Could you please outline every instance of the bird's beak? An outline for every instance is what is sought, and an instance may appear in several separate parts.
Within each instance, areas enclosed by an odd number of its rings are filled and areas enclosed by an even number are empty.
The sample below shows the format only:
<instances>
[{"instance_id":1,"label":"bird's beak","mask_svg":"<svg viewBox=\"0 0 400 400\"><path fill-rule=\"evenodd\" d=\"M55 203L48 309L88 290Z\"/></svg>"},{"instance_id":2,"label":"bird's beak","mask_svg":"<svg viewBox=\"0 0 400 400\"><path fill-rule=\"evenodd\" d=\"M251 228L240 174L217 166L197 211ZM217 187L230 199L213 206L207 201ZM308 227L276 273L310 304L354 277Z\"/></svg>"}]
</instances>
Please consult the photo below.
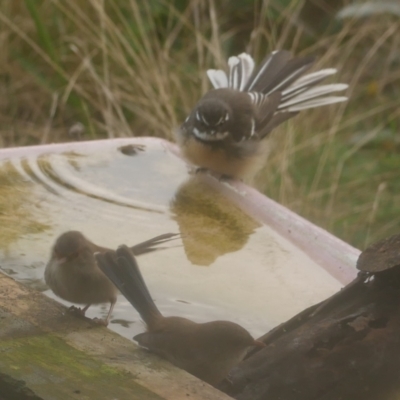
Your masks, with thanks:
<instances>
[{"instance_id":1,"label":"bird's beak","mask_svg":"<svg viewBox=\"0 0 400 400\"><path fill-rule=\"evenodd\" d=\"M254 346L262 348L267 346L266 345L266 344L261 341L257 340L254 340Z\"/></svg>"}]
</instances>

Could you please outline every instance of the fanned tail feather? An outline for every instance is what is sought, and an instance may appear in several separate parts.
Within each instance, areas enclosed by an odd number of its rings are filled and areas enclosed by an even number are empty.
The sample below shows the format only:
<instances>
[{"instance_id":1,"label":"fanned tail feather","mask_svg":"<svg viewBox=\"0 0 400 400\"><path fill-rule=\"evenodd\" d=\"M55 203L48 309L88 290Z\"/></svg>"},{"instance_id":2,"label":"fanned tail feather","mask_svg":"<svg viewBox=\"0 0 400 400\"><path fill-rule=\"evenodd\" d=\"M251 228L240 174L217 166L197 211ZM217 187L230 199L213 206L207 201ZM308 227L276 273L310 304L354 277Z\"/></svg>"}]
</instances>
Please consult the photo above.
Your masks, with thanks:
<instances>
[{"instance_id":1,"label":"fanned tail feather","mask_svg":"<svg viewBox=\"0 0 400 400\"><path fill-rule=\"evenodd\" d=\"M210 69L206 71L209 79L211 83L215 89L222 88L230 88L238 90L243 91L254 69L254 60L248 53L243 53L237 56L233 56L228 59L229 72L228 76L223 70Z\"/></svg>"},{"instance_id":2,"label":"fanned tail feather","mask_svg":"<svg viewBox=\"0 0 400 400\"><path fill-rule=\"evenodd\" d=\"M281 102L279 109L286 108L306 101L311 99L320 97L332 93L339 91L342 91L348 88L348 84L328 84L330 85L325 85L314 87L316 88L311 88L285 101Z\"/></svg>"},{"instance_id":3,"label":"fanned tail feather","mask_svg":"<svg viewBox=\"0 0 400 400\"><path fill-rule=\"evenodd\" d=\"M297 112L305 109L314 108L322 106L346 101L348 98L344 96L328 96L330 97L325 97L309 100L287 108L286 111L293 112Z\"/></svg>"},{"instance_id":4,"label":"fanned tail feather","mask_svg":"<svg viewBox=\"0 0 400 400\"><path fill-rule=\"evenodd\" d=\"M154 323L154 319L162 315L157 308L150 294L134 257L130 249L126 246L120 246L116 253L109 251L104 254L96 253L95 255L98 265L103 272L113 283L138 312L149 327Z\"/></svg>"},{"instance_id":5,"label":"fanned tail feather","mask_svg":"<svg viewBox=\"0 0 400 400\"><path fill-rule=\"evenodd\" d=\"M224 88L228 87L228 78L225 72L221 70L212 69L208 69L207 72L208 77L211 83L215 89Z\"/></svg>"},{"instance_id":6,"label":"fanned tail feather","mask_svg":"<svg viewBox=\"0 0 400 400\"><path fill-rule=\"evenodd\" d=\"M272 78L265 77L267 78L263 81L263 86L260 87L258 91L262 92L263 94L268 95L273 92L278 91L282 91L290 86L294 82L306 71L311 67L315 59L308 57L307 58L293 59L287 62L287 64L283 67L281 71Z\"/></svg>"},{"instance_id":7,"label":"fanned tail feather","mask_svg":"<svg viewBox=\"0 0 400 400\"><path fill-rule=\"evenodd\" d=\"M241 55L231 57L228 59L229 73L228 83L228 87L236 90L243 91L253 71L254 67L254 62L251 56L246 53L239 54Z\"/></svg>"},{"instance_id":8,"label":"fanned tail feather","mask_svg":"<svg viewBox=\"0 0 400 400\"><path fill-rule=\"evenodd\" d=\"M348 97L342 96L327 96L332 93L342 91L348 88L348 84L330 84L317 86L321 81L337 72L335 68L329 68L303 75L311 67L314 62L314 57L291 58L291 54L286 51L276 51L267 56L250 78L245 88L253 102L258 108L259 114L262 118L259 129L259 136L263 137L267 134L274 128L302 110L336 103L346 101ZM277 93L279 91L281 95L280 102L272 117L270 111L271 107L264 107L265 100Z\"/></svg>"},{"instance_id":9,"label":"fanned tail feather","mask_svg":"<svg viewBox=\"0 0 400 400\"><path fill-rule=\"evenodd\" d=\"M167 233L155 237L153 238L130 247L131 250L135 256L141 255L147 253L158 250L163 248L155 248L153 247L170 241L179 237L181 235L174 233Z\"/></svg>"},{"instance_id":10,"label":"fanned tail feather","mask_svg":"<svg viewBox=\"0 0 400 400\"><path fill-rule=\"evenodd\" d=\"M329 96L329 94L342 91L348 88L348 84L331 84L316 86L322 81L338 71L332 67L303 75L314 63L314 57L307 57L293 58L290 52L283 50L277 50L266 56L258 68L254 70L254 62L251 56L245 53L236 56L230 57L228 61L229 71L228 76L223 70L208 70L207 73L214 88L228 88L248 92L252 102L258 108L258 115L262 118L259 127L258 136L262 138L274 128L302 110L347 101L347 96Z\"/></svg>"},{"instance_id":11,"label":"fanned tail feather","mask_svg":"<svg viewBox=\"0 0 400 400\"><path fill-rule=\"evenodd\" d=\"M326 69L311 73L301 77L296 81L288 88L282 91L282 100L285 101L302 90L306 90L311 87L316 85L318 83L323 80L327 77L336 73L338 70L331 68L330 69Z\"/></svg>"}]
</instances>

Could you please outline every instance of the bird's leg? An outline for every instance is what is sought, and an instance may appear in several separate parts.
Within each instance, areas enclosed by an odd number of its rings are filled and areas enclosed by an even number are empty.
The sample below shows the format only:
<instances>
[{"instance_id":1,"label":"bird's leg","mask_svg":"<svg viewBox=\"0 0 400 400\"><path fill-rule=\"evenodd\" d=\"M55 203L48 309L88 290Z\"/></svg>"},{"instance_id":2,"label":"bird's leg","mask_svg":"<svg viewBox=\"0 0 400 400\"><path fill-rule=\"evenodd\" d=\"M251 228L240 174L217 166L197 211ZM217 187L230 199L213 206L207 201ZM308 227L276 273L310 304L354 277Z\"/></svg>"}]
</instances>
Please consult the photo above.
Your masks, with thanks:
<instances>
[{"instance_id":1,"label":"bird's leg","mask_svg":"<svg viewBox=\"0 0 400 400\"><path fill-rule=\"evenodd\" d=\"M90 303L86 305L82 310L83 315L85 315L86 312L91 305L91 303Z\"/></svg>"},{"instance_id":2,"label":"bird's leg","mask_svg":"<svg viewBox=\"0 0 400 400\"><path fill-rule=\"evenodd\" d=\"M116 300L113 300L110 304L110 306L106 319L94 318L93 321L98 324L101 325L107 326L109 324L111 317L113 309L116 303Z\"/></svg>"},{"instance_id":3,"label":"bird's leg","mask_svg":"<svg viewBox=\"0 0 400 400\"><path fill-rule=\"evenodd\" d=\"M109 321L110 321L113 310L116 303L116 300L113 300L110 305L109 311L107 316L106 319L106 325L108 325Z\"/></svg>"}]
</instances>

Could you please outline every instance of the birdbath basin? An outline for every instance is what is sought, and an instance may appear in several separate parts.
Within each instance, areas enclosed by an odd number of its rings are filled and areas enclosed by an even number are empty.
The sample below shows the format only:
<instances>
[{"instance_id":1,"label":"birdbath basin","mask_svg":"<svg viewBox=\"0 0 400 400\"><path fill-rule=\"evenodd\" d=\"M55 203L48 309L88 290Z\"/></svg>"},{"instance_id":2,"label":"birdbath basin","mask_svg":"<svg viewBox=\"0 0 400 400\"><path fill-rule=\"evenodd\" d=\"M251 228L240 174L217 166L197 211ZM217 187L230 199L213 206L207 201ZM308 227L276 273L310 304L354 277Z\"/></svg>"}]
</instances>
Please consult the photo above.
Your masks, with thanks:
<instances>
[{"instance_id":1,"label":"birdbath basin","mask_svg":"<svg viewBox=\"0 0 400 400\"><path fill-rule=\"evenodd\" d=\"M179 232L183 237L168 244L166 249L141 256L138 261L145 279L158 307L164 315L178 315L200 322L222 319L238 322L255 336L259 336L307 307L320 301L336 292L356 275L355 264L359 251L312 224L253 189L239 182L221 182L207 174L189 174L187 166L171 143L156 138L134 138L62 144L0 150L0 222L2 226L0 245L0 267L3 272L51 297L57 298L44 284L43 273L54 239L65 230L80 230L96 244L113 248L123 244L131 245L166 232ZM129 339L144 329L139 316L123 297L119 296L109 327ZM87 316L105 318L109 304L90 307Z\"/></svg>"}]
</instances>

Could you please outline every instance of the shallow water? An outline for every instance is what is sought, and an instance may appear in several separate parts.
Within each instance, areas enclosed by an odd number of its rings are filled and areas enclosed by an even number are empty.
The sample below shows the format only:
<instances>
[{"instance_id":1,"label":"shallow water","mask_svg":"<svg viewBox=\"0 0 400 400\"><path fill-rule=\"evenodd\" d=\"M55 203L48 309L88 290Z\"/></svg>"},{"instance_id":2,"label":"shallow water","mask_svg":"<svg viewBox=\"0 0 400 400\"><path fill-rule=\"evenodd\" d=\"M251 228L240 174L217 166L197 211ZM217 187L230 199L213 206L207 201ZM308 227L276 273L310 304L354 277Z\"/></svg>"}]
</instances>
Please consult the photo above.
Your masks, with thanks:
<instances>
[{"instance_id":1,"label":"shallow water","mask_svg":"<svg viewBox=\"0 0 400 400\"><path fill-rule=\"evenodd\" d=\"M200 177L189 175L185 163L167 150L162 144L149 142L144 150L130 155L123 154L115 145L103 150L81 150L5 160L0 163L0 267L4 272L60 301L45 285L43 275L52 244L58 235L67 230L81 230L91 241L103 246L114 248L121 244L131 245L166 232L180 232L183 237L170 243L167 249L142 256L138 259L142 272L156 303L164 315L179 315L201 322L219 319L235 321L245 327L255 336L259 336L298 312L336 292L342 285L301 251L269 227L256 222L207 185ZM123 297L119 296L109 328L129 338L144 330L137 313ZM109 305L91 306L87 313L88 317L106 317Z\"/></svg>"}]
</instances>

